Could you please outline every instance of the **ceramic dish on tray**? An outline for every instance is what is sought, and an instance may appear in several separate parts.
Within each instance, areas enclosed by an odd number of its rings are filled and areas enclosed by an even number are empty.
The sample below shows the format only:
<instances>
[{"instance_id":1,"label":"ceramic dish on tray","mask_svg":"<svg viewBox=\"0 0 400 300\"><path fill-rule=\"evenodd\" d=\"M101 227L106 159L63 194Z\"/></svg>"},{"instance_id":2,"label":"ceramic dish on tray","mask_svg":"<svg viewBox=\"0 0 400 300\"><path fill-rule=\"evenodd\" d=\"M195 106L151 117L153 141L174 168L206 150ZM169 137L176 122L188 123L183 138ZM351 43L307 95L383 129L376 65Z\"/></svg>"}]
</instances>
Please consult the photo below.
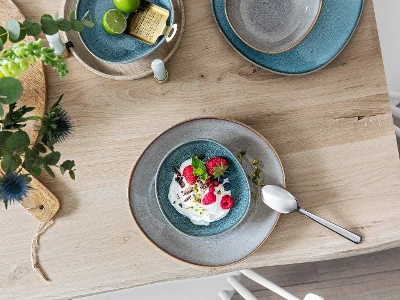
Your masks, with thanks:
<instances>
[{"instance_id":1,"label":"ceramic dish on tray","mask_svg":"<svg viewBox=\"0 0 400 300\"><path fill-rule=\"evenodd\" d=\"M79 33L82 42L90 53L97 58L108 63L113 63L117 64L133 62L150 54L165 42L165 37L160 37L155 45L149 45L132 37L125 34L115 35L108 34L103 28L102 23L102 17L107 10L115 8L113 0L78 0L76 6L77 19L82 19L88 10L95 24L94 28L87 28ZM174 22L174 12L171 0L152 0L151 2L170 11L170 15L167 21L167 25L172 25Z\"/></svg>"},{"instance_id":2,"label":"ceramic dish on tray","mask_svg":"<svg viewBox=\"0 0 400 300\"><path fill-rule=\"evenodd\" d=\"M225 13L224 4L224 0L211 0L211 4L214 16L221 32L232 47L243 57L252 63L260 67L273 72L285 75L298 75L305 74L316 71L324 67L334 60L347 44L355 31L361 16L364 3L364 0L324 0L321 9L320 14L315 25L306 38L295 47L288 51L278 54L267 54L256 50L244 43L235 33L229 24Z\"/></svg>"},{"instance_id":3,"label":"ceramic dish on tray","mask_svg":"<svg viewBox=\"0 0 400 300\"><path fill-rule=\"evenodd\" d=\"M157 203L155 192L155 180L157 168L165 155L178 144L192 140L194 136L200 139L211 139L220 143L236 155L243 150L247 152L243 159L243 168L247 174L253 174L253 159L258 158L260 168L263 174L265 183L285 187L285 178L281 163L276 153L272 147L262 136L246 125L235 121L213 118L200 118L186 121L174 126L161 134L154 140L150 144L139 157L132 171L128 190L130 207L136 223L147 238L160 249L173 257L192 264L207 266L221 266L236 263L248 257L264 243L274 228L279 217L279 213L273 211L260 201L251 201L249 212L240 224L232 229L214 236L198 237L192 237L177 231L164 217Z\"/></svg>"},{"instance_id":4,"label":"ceramic dish on tray","mask_svg":"<svg viewBox=\"0 0 400 300\"><path fill-rule=\"evenodd\" d=\"M241 40L249 46L261 52L271 54L284 52L289 50L294 47L304 39L314 26L319 16L322 5L322 0L249 0L245 1L239 0L225 0L225 12L228 21L233 30Z\"/></svg>"},{"instance_id":5,"label":"ceramic dish on tray","mask_svg":"<svg viewBox=\"0 0 400 300\"><path fill-rule=\"evenodd\" d=\"M250 202L250 187L246 174L238 160L228 149L219 143L208 139L197 139L182 143L171 150L163 159L157 171L155 183L156 197L161 210L168 222L178 231L191 236L209 236L219 234L232 229L240 223L244 218L249 210ZM225 216L218 220L212 222L208 225L202 225L194 224L187 216L188 213L198 221L201 219L202 224L207 217L201 211L201 207L205 208L206 215L210 212L216 217L225 214L225 210L221 208L222 195L226 193L222 183L215 188L216 201L209 206L190 201L193 199L191 193L181 193L183 190L174 179L176 175L174 167L178 169L186 161L196 155L200 155L205 156L205 159L215 157L223 157L228 163L228 172L229 176L223 181L229 181L230 188L229 193L234 201L233 205ZM176 192L182 195L175 201L176 202L174 207L169 198L171 191L171 182L175 183L173 190L178 187ZM182 180L181 182L185 184L185 188L190 189L189 185ZM222 193L218 196L217 190L222 190ZM181 201L187 196L189 200ZM193 210L197 207L197 213ZM195 184L199 185L199 181Z\"/></svg>"}]
</instances>

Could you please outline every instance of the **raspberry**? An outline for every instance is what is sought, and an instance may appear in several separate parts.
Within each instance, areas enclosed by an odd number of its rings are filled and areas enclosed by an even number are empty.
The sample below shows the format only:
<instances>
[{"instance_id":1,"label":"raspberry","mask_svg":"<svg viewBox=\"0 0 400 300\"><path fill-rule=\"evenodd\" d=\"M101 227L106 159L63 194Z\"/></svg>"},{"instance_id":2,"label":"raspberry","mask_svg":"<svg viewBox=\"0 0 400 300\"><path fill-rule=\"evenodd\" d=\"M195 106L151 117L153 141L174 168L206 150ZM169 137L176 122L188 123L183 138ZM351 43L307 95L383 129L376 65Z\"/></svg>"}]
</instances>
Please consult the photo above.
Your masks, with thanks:
<instances>
[{"instance_id":1,"label":"raspberry","mask_svg":"<svg viewBox=\"0 0 400 300\"><path fill-rule=\"evenodd\" d=\"M219 185L219 184L218 180L214 180L212 183L213 186L215 187Z\"/></svg>"},{"instance_id":2,"label":"raspberry","mask_svg":"<svg viewBox=\"0 0 400 300\"><path fill-rule=\"evenodd\" d=\"M211 178L207 178L205 182L206 185L210 185L211 180L209 179Z\"/></svg>"},{"instance_id":3,"label":"raspberry","mask_svg":"<svg viewBox=\"0 0 400 300\"><path fill-rule=\"evenodd\" d=\"M233 205L233 198L231 196L227 195L223 196L221 200L220 205L222 209L230 209Z\"/></svg>"},{"instance_id":4,"label":"raspberry","mask_svg":"<svg viewBox=\"0 0 400 300\"><path fill-rule=\"evenodd\" d=\"M210 193L214 193L215 191L215 187L214 186L210 186L209 189L209 190Z\"/></svg>"},{"instance_id":5,"label":"raspberry","mask_svg":"<svg viewBox=\"0 0 400 300\"><path fill-rule=\"evenodd\" d=\"M215 194L210 192L211 193L207 193L203 199L202 202L205 205L209 205L214 203L215 201L216 203L216 196Z\"/></svg>"},{"instance_id":6,"label":"raspberry","mask_svg":"<svg viewBox=\"0 0 400 300\"><path fill-rule=\"evenodd\" d=\"M206 163L206 165L207 171L210 176L214 176L214 178L219 178L224 175L228 167L228 163L226 159L219 157L212 157L214 158L210 158Z\"/></svg>"},{"instance_id":7,"label":"raspberry","mask_svg":"<svg viewBox=\"0 0 400 300\"><path fill-rule=\"evenodd\" d=\"M187 184L193 185L197 182L197 178L193 173L193 168L190 164L189 166L185 167L183 171L183 175L186 180L189 183Z\"/></svg>"}]
</instances>

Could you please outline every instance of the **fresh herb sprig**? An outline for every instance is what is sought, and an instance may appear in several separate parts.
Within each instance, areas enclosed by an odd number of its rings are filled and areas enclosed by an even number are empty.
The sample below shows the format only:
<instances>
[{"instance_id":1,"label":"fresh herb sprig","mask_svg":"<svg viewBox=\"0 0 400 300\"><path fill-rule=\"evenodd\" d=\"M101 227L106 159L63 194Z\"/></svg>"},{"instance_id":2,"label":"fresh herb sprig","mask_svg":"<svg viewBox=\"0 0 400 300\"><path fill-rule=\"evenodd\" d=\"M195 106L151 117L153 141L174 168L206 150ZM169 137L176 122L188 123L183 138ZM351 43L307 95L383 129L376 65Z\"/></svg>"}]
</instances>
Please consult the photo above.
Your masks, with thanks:
<instances>
[{"instance_id":1,"label":"fresh herb sprig","mask_svg":"<svg viewBox=\"0 0 400 300\"><path fill-rule=\"evenodd\" d=\"M13 43L17 43L23 40L27 36L38 36L42 32L47 35L54 35L59 31L63 31L67 32L71 30L81 32L85 27L93 27L94 24L89 14L86 14L84 19L80 20L76 19L76 12L74 9L69 15L69 20L65 18L58 18L58 12L54 17L48 14L45 14L41 17L40 24L35 22L30 19L25 19L22 23L17 21L18 20L11 19L6 22L5 27L0 26L0 51L2 51L5 43L9 40Z\"/></svg>"},{"instance_id":2,"label":"fresh herb sprig","mask_svg":"<svg viewBox=\"0 0 400 300\"><path fill-rule=\"evenodd\" d=\"M191 158L192 160L193 173L196 177L197 175L200 181L201 180L204 184L209 177L209 176L207 172L207 169L205 165L202 160L199 159L198 156L194 156Z\"/></svg>"}]
</instances>

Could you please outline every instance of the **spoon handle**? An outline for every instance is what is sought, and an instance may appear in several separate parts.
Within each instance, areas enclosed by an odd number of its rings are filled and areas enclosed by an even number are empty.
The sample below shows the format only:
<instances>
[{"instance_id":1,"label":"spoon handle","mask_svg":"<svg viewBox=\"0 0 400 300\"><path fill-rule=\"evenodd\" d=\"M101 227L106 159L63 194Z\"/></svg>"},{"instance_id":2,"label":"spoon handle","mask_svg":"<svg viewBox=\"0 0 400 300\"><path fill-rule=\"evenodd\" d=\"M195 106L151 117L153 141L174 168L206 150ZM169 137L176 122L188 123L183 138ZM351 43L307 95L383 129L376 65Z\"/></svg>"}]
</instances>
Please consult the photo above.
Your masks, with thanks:
<instances>
[{"instance_id":1,"label":"spoon handle","mask_svg":"<svg viewBox=\"0 0 400 300\"><path fill-rule=\"evenodd\" d=\"M313 214L308 211L301 208L298 208L298 212L304 215L318 223L333 231L347 239L357 244L358 244L362 241L362 237L343 228L339 226L324 219Z\"/></svg>"}]
</instances>

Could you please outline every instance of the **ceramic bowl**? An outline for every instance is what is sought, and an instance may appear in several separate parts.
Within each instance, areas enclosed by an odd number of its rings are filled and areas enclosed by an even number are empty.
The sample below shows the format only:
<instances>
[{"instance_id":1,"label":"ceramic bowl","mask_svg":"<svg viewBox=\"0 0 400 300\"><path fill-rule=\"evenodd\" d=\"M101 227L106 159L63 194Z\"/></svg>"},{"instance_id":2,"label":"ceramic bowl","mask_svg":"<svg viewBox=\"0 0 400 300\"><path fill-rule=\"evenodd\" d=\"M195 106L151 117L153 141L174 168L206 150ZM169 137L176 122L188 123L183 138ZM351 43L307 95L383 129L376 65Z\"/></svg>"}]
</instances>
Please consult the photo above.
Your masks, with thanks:
<instances>
[{"instance_id":1,"label":"ceramic bowl","mask_svg":"<svg viewBox=\"0 0 400 300\"><path fill-rule=\"evenodd\" d=\"M211 0L211 6L214 17L220 31L231 47L240 55L254 65L266 70L279 74L293 76L309 74L320 70L335 60L349 42L354 34L361 19L365 0L324 0L319 17L314 27L304 40L295 47L288 51L278 54L267 54L256 50L242 41L232 29L227 19L225 11L225 0Z\"/></svg>"},{"instance_id":2,"label":"ceramic bowl","mask_svg":"<svg viewBox=\"0 0 400 300\"><path fill-rule=\"evenodd\" d=\"M241 165L234 155L225 147L221 144L212 140L200 139L186 142L172 149L164 158L161 162L157 171L155 182L155 189L158 203L164 216L171 225L177 230L187 235L199 237L209 236L219 234L227 231L233 228L243 220L249 210L250 202L250 188L246 174ZM171 204L168 198L169 188L174 176L173 166L179 167L184 161L197 154L203 154L207 157L219 156L224 158L228 161L229 169L229 179L232 186L231 194L234 200L234 205L225 217L206 226L193 224L187 217L179 213Z\"/></svg>"},{"instance_id":3,"label":"ceramic bowl","mask_svg":"<svg viewBox=\"0 0 400 300\"><path fill-rule=\"evenodd\" d=\"M105 62L112 64L130 63L147 56L152 53L165 42L165 37L160 37L154 45L149 45L125 34L115 35L108 34L103 28L102 23L102 17L107 10L116 8L112 0L77 0L76 8L77 18L81 20L88 10L95 24L94 28L85 28L79 35L83 44L92 55ZM173 24L174 20L174 12L171 0L151 0L151 2L170 11L170 15L167 21L167 25Z\"/></svg>"},{"instance_id":4,"label":"ceramic bowl","mask_svg":"<svg viewBox=\"0 0 400 300\"><path fill-rule=\"evenodd\" d=\"M225 12L230 25L240 39L251 47L261 52L270 54L277 53L281 53L290 50L302 41L313 28L319 16L322 5L322 0L225 0Z\"/></svg>"}]
</instances>

